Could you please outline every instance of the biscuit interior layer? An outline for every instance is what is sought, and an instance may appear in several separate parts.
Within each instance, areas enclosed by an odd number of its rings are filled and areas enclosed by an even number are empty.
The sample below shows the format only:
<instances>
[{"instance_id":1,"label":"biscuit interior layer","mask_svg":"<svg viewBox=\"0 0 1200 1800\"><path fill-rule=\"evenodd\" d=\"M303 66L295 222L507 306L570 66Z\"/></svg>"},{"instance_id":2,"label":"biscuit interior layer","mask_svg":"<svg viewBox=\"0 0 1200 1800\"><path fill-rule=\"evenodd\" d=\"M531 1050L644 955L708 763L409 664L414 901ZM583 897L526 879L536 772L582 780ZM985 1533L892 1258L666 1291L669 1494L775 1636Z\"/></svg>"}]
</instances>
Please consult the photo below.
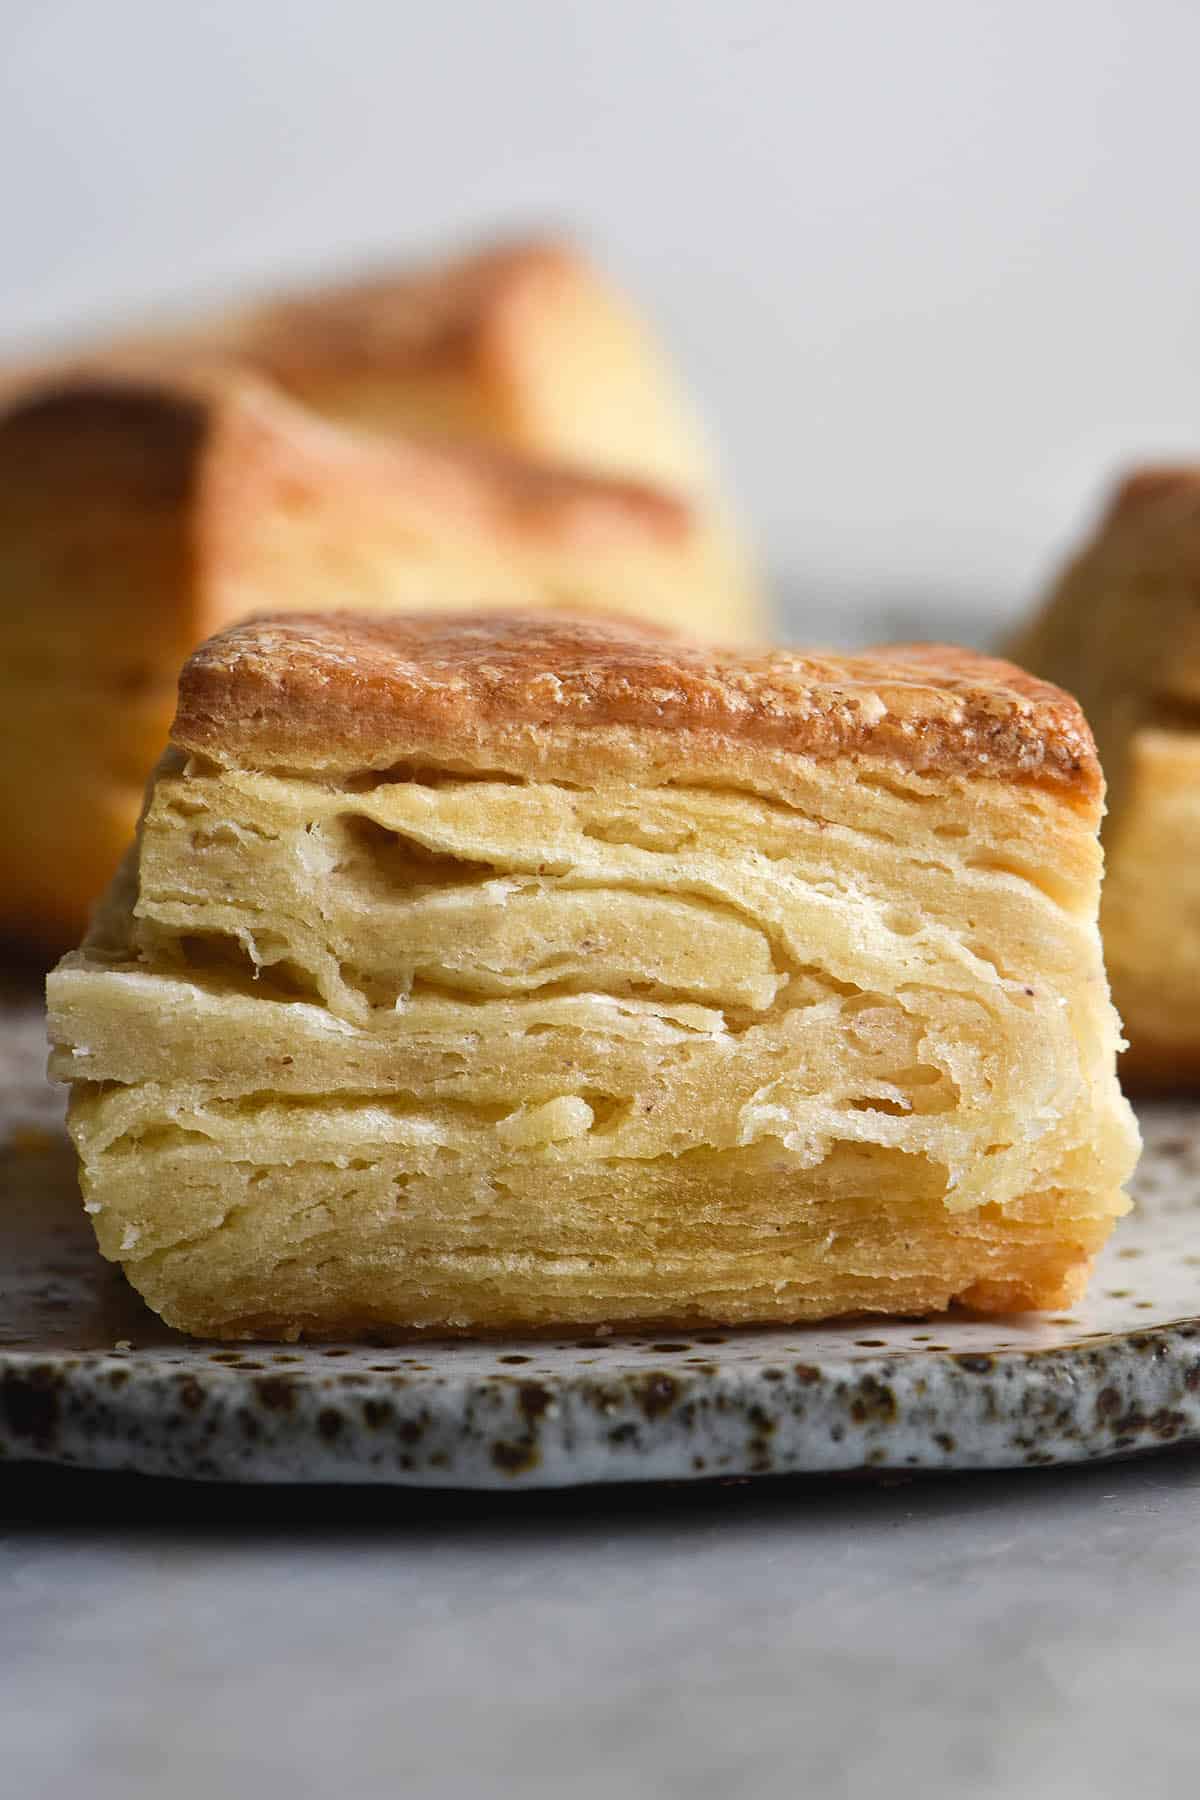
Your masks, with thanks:
<instances>
[{"instance_id":1,"label":"biscuit interior layer","mask_svg":"<svg viewBox=\"0 0 1200 1800\"><path fill-rule=\"evenodd\" d=\"M70 1115L99 1244L170 1322L211 1335L297 1335L415 1327L460 1330L655 1320L793 1320L863 1310L924 1312L960 1298L987 1308L1059 1305L1075 1294L1119 1211L1136 1135L1111 1073L1117 1038L1095 931L1099 851L1086 818L1052 793L1023 784L798 760L789 803L717 784L563 783L409 767L342 777L225 768L172 750L159 768L136 853L85 950L66 960L49 984L54 1071L75 1084Z\"/></svg>"}]
</instances>

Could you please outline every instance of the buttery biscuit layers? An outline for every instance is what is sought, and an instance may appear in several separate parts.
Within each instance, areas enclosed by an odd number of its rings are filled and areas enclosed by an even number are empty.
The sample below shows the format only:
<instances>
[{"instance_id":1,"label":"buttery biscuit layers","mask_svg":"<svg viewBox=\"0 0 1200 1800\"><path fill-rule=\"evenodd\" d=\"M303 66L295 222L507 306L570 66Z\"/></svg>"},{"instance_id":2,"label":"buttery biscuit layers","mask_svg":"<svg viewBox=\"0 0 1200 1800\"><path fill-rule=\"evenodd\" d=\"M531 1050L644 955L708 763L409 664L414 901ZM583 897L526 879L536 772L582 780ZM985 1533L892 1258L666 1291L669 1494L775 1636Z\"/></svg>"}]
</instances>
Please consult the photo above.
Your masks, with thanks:
<instances>
[{"instance_id":1,"label":"buttery biscuit layers","mask_svg":"<svg viewBox=\"0 0 1200 1800\"><path fill-rule=\"evenodd\" d=\"M946 649L899 649L843 658L709 652L626 627L534 616L325 617L268 618L217 636L186 664L171 747L153 779L138 843L87 945L62 963L48 984L54 1072L71 1083L70 1125L99 1246L173 1325L222 1338L809 1319L843 1313L1058 1307L1077 1296L1123 1202L1137 1135L1113 1074L1117 1038L1096 933L1102 783L1088 730L1073 701L1004 664Z\"/></svg>"},{"instance_id":2,"label":"buttery biscuit layers","mask_svg":"<svg viewBox=\"0 0 1200 1800\"><path fill-rule=\"evenodd\" d=\"M1095 532L1064 570L1041 610L1012 648L1017 661L1077 694L1094 728L1109 787L1109 814L1104 830L1107 869L1102 896L1101 925L1114 996L1130 1045L1120 1064L1123 1078L1144 1086L1195 1086L1200 1080L1200 664L1200 619L1196 599L1200 568L1200 467L1143 468L1120 484Z\"/></svg>"},{"instance_id":3,"label":"buttery biscuit layers","mask_svg":"<svg viewBox=\"0 0 1200 1800\"><path fill-rule=\"evenodd\" d=\"M165 743L182 660L200 640L257 608L528 606L636 614L705 635L752 636L760 625L755 601L723 531L687 501L641 483L575 473L491 450L373 439L333 427L247 374L214 368L185 377L133 372L81 375L30 393L0 418L0 622L7 754L0 761L0 934L57 949L77 941L132 832L146 776Z\"/></svg>"}]
</instances>

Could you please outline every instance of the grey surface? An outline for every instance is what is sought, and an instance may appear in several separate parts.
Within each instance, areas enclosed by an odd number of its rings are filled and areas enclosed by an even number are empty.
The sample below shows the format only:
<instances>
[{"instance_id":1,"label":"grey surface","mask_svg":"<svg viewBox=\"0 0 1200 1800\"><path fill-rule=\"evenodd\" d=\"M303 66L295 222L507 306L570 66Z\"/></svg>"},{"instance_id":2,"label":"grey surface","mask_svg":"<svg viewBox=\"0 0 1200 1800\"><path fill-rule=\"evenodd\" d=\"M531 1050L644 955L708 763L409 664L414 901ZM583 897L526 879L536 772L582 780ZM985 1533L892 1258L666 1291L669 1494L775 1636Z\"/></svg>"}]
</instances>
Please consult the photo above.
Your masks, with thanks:
<instances>
[{"instance_id":1,"label":"grey surface","mask_svg":"<svg viewBox=\"0 0 1200 1800\"><path fill-rule=\"evenodd\" d=\"M152 1490L80 1476L6 1484L0 1555L4 1791L34 1800L207 1800L207 1796L463 1797L790 1796L1083 1800L1191 1792L1197 1763L1195 1673L1200 1595L1200 1456L1178 1452L1101 1470L919 1480L889 1489L846 1483L470 1502L426 1496L216 1491Z\"/></svg>"}]
</instances>

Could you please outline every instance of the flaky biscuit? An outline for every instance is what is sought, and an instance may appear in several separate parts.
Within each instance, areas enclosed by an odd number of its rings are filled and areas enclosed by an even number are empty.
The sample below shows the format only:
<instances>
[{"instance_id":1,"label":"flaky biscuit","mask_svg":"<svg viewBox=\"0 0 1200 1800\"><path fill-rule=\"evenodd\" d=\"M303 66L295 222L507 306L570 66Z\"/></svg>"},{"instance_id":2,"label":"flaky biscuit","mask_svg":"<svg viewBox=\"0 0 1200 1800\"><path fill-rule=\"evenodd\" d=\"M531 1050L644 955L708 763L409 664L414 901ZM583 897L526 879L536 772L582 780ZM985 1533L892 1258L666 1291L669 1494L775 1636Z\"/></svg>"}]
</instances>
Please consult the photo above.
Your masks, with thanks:
<instances>
[{"instance_id":1,"label":"flaky biscuit","mask_svg":"<svg viewBox=\"0 0 1200 1800\"><path fill-rule=\"evenodd\" d=\"M98 1241L158 1311L184 1329L225 1337L786 1321L853 1313L1060 1306L1075 1298L1123 1202L1137 1136L1113 1074L1117 1036L1096 934L1102 782L1086 723L1071 700L1004 664L935 646L842 657L709 651L615 624L534 616L376 617L267 618L220 635L186 665L171 746L152 783L138 845L87 946L63 962L49 984L54 1071L72 1084L70 1120Z\"/></svg>"}]
</instances>

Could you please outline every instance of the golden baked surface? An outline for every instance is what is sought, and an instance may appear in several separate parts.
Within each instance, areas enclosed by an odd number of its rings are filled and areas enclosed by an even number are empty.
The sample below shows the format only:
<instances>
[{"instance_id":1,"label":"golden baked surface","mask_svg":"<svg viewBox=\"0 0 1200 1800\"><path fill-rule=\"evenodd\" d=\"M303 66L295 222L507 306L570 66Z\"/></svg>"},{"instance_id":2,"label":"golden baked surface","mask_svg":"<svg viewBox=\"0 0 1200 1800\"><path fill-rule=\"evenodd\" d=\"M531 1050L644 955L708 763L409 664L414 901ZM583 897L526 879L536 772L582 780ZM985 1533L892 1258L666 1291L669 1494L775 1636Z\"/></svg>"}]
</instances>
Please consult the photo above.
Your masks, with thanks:
<instances>
[{"instance_id":1,"label":"golden baked surface","mask_svg":"<svg viewBox=\"0 0 1200 1800\"><path fill-rule=\"evenodd\" d=\"M1092 535L1064 568L1042 606L1012 647L1025 665L1077 694L1094 728L1108 783L1109 809L1104 831L1107 869L1100 912L1106 959L1130 1047L1120 1062L1123 1079L1147 1086L1190 1087L1200 1082L1200 715L1200 615L1195 602L1200 573L1200 468L1183 465L1138 468L1118 484Z\"/></svg>"},{"instance_id":2,"label":"golden baked surface","mask_svg":"<svg viewBox=\"0 0 1200 1800\"><path fill-rule=\"evenodd\" d=\"M501 746L532 768L539 759L538 731L556 738L601 731L607 756L639 758L648 730L659 734L660 753L669 756L674 733L680 772L699 754L718 763L735 749L829 757L875 757L919 771L988 775L1055 786L1087 806L1099 801L1101 777L1090 733L1078 705L1065 694L998 660L942 646L905 646L841 657L789 651L723 651L603 621L530 616L368 617L339 614L332 617L278 616L248 621L213 639L188 660L172 740L185 748L266 761L364 762L428 752L473 762Z\"/></svg>"},{"instance_id":3,"label":"golden baked surface","mask_svg":"<svg viewBox=\"0 0 1200 1800\"><path fill-rule=\"evenodd\" d=\"M414 608L536 606L635 614L702 634L754 636L759 628L756 598L730 556L728 539L692 504L644 483L581 473L495 449L397 438L388 442L332 426L245 372L215 365L166 376L128 358L123 369L77 374L26 393L0 417L0 660L10 678L8 754L0 766L0 933L59 947L78 938L131 833L146 776L166 740L179 668L191 647L233 620L262 608Z\"/></svg>"},{"instance_id":4,"label":"golden baked surface","mask_svg":"<svg viewBox=\"0 0 1200 1800\"><path fill-rule=\"evenodd\" d=\"M931 649L853 658L700 656L647 632L536 619L416 619L378 634L367 620L333 619L248 625L196 654L185 672L176 741L155 774L138 843L87 945L61 963L48 988L54 1071L72 1084L70 1120L97 1239L157 1310L182 1328L223 1337L800 1320L849 1313L1062 1306L1076 1296L1123 1203L1137 1136L1113 1075L1117 1037L1096 935L1099 783L1078 715L1062 697L990 661Z\"/></svg>"}]
</instances>

